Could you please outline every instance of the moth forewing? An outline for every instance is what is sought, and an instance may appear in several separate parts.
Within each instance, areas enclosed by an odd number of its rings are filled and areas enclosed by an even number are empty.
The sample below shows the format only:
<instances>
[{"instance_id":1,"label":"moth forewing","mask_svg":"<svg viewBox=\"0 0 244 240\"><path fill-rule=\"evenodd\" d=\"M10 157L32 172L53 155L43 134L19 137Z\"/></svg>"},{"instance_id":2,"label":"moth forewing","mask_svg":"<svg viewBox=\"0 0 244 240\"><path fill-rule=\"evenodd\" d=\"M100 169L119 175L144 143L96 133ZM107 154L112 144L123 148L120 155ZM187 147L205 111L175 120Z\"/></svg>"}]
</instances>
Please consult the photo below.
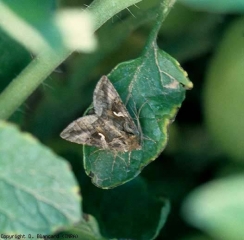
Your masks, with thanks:
<instances>
[{"instance_id":1,"label":"moth forewing","mask_svg":"<svg viewBox=\"0 0 244 240\"><path fill-rule=\"evenodd\" d=\"M101 145L100 141L100 137L97 135L97 137L94 136L97 132L96 127L96 122L99 118L95 115L89 115L80 118L74 121L70 124L61 132L60 136L64 139L74 143L90 145L91 146L99 146ZM93 136L92 140L90 136Z\"/></svg>"},{"instance_id":2,"label":"moth forewing","mask_svg":"<svg viewBox=\"0 0 244 240\"><path fill-rule=\"evenodd\" d=\"M108 76L103 76L98 83L95 89L93 99L95 111L99 116L98 111L101 115L102 112L106 116L108 116L116 122L118 122L125 131L133 134L138 135L139 133L138 129L133 120L122 101L118 93L112 84L107 77Z\"/></svg>"},{"instance_id":3,"label":"moth forewing","mask_svg":"<svg viewBox=\"0 0 244 240\"><path fill-rule=\"evenodd\" d=\"M74 142L79 144L83 144L113 151L124 152L141 149L140 142L139 131L132 118L127 110L115 88L106 76L103 76L98 82L94 91L93 98L93 103L95 114L85 116L80 118L73 122L61 133L61 137L69 141Z\"/></svg>"}]
</instances>

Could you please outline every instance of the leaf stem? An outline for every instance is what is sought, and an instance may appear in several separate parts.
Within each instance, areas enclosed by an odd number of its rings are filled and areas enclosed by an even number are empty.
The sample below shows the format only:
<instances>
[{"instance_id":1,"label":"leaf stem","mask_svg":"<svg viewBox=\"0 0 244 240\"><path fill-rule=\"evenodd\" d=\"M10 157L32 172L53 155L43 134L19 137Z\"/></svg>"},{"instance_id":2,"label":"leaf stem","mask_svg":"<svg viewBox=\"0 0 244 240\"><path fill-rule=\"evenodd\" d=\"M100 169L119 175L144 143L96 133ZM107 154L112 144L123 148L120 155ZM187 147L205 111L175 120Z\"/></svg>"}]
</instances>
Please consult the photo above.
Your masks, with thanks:
<instances>
[{"instance_id":1,"label":"leaf stem","mask_svg":"<svg viewBox=\"0 0 244 240\"><path fill-rule=\"evenodd\" d=\"M148 38L147 43L145 48L145 52L146 51L150 48L151 44L154 44L157 38L158 33L161 27L162 23L166 18L171 9L176 1L177 0L162 0L160 5L162 6L158 9L158 14L155 25L152 30Z\"/></svg>"},{"instance_id":2,"label":"leaf stem","mask_svg":"<svg viewBox=\"0 0 244 240\"><path fill-rule=\"evenodd\" d=\"M60 49L55 51L50 49L45 51L39 55L10 83L0 95L0 119L6 119L10 117L20 106L33 92L52 72L56 68L72 53L70 50L64 49ZM142 0L125 0L121 1L113 0L94 0L88 8L93 15L95 19L95 31L99 28L109 19L114 15L126 8L141 1Z\"/></svg>"}]
</instances>

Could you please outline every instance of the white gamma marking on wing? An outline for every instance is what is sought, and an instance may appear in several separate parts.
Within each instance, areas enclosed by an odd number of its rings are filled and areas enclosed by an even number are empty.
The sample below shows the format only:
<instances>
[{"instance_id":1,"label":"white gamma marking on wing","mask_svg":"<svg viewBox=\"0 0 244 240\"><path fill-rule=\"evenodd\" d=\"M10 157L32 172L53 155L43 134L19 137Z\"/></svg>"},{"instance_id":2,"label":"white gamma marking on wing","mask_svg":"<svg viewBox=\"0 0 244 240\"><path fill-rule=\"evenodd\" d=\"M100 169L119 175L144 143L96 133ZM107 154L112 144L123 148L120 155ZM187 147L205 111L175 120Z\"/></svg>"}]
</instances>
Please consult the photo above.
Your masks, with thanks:
<instances>
[{"instance_id":1,"label":"white gamma marking on wing","mask_svg":"<svg viewBox=\"0 0 244 240\"><path fill-rule=\"evenodd\" d=\"M98 133L98 134L101 138L102 141L105 141L105 137L102 133Z\"/></svg>"},{"instance_id":2,"label":"white gamma marking on wing","mask_svg":"<svg viewBox=\"0 0 244 240\"><path fill-rule=\"evenodd\" d=\"M114 115L120 117L124 117L124 115L120 112L117 113L113 111Z\"/></svg>"}]
</instances>

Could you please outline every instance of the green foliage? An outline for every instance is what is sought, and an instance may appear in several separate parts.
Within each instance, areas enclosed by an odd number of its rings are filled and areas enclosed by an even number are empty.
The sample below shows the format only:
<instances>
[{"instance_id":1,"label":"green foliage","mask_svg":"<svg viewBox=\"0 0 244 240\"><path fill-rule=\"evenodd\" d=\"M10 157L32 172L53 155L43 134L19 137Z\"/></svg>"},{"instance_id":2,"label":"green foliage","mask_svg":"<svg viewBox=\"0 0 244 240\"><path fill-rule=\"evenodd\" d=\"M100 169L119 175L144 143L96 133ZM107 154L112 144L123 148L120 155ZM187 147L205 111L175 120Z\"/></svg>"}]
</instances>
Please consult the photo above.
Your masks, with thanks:
<instances>
[{"instance_id":1,"label":"green foliage","mask_svg":"<svg viewBox=\"0 0 244 240\"><path fill-rule=\"evenodd\" d=\"M48 1L15 0L7 1L1 0L0 5L0 118L13 122L29 134L20 132L14 125L2 120L0 126L0 234L31 234L36 239L36 233L57 235L66 239L72 234L83 240L130 239L210 240L221 239L242 239L243 207L243 120L243 18L234 13L243 13L243 1L215 1L181 0L174 4L174 0L126 0L120 1L110 0ZM83 164L83 147L60 139L59 134L68 123L81 116L92 102L93 91L97 81L104 74L109 76L136 122L139 120L143 134L141 151L133 151L129 159L127 154L117 156L101 151L94 153L99 158L97 162L88 154L95 149L85 147L85 170ZM85 4L90 4L88 8L93 20L89 20L81 34L65 24L71 20L73 26L76 13L66 12L66 7L84 8ZM194 83L194 89L189 91L182 106L186 89L192 85L178 63L179 61ZM89 34L88 46L77 48L71 43L85 43L85 32ZM85 172L94 176L92 180L99 188L93 185ZM96 181L101 177L110 179L102 182ZM91 53L87 54L95 45L96 40L97 48ZM175 123L169 126L178 111ZM68 15L59 15L63 9ZM119 186L109 190L100 189ZM80 53L72 53L76 48ZM78 191L82 197L81 203Z\"/></svg>"},{"instance_id":2,"label":"green foliage","mask_svg":"<svg viewBox=\"0 0 244 240\"><path fill-rule=\"evenodd\" d=\"M95 216L99 220L101 231L108 239L115 238L129 238L141 240L146 240L155 239L161 229L165 223L169 213L170 208L169 201L162 197L156 197L150 190L151 186L145 183L145 181L139 177L128 183L115 189L107 191L102 190L95 187L90 183L89 179L85 178L84 177L82 186L85 186L84 194L88 196L86 200L86 210Z\"/></svg>"},{"instance_id":3,"label":"green foliage","mask_svg":"<svg viewBox=\"0 0 244 240\"><path fill-rule=\"evenodd\" d=\"M109 75L110 78L123 100L127 103L127 108L134 112L134 118L138 119L142 132L142 150L125 153L116 153L112 151L99 150L93 147L84 146L84 164L87 174L91 176L93 183L97 186L104 188L110 188L121 184L137 176L144 167L157 157L166 145L168 137L167 129L169 125L174 118L184 99L186 88L192 87L192 83L187 79L186 74L180 67L178 62L157 47L155 39L157 35L153 31L145 48L145 50L140 58L127 62L122 63L116 67ZM161 23L161 19L158 19L159 23Z\"/></svg>"},{"instance_id":4,"label":"green foliage","mask_svg":"<svg viewBox=\"0 0 244 240\"><path fill-rule=\"evenodd\" d=\"M216 143L217 143L220 150L231 156L232 159L236 159L243 162L244 150L243 144L244 142L244 121L240 120L244 118L243 104L244 100L244 89L243 78L244 74L243 61L243 54L240 50L243 45L243 37L241 33L244 22L244 18L243 17L233 22L226 32L223 40L220 44L218 50L212 60L207 76L205 90L205 109L206 121Z\"/></svg>"},{"instance_id":5,"label":"green foliage","mask_svg":"<svg viewBox=\"0 0 244 240\"><path fill-rule=\"evenodd\" d=\"M5 31L17 41L23 45L34 54L39 54L40 52L53 51L57 53L62 49L80 50L89 52L94 50L95 44L94 38L91 37L94 30L92 26L92 18L87 15L89 13L79 12L79 17L77 17L77 11L66 10L55 12L55 2L53 1L44 0L41 5L36 1L31 1L25 0L19 1L13 0L15 1L4 1L0 2L1 9L0 11L3 20L0 24ZM70 41L71 37L76 38L80 38L79 44ZM75 28L76 24L80 26L79 28ZM15 24L15 29L10 27ZM32 12L28 10L32 8ZM31 38L32 41L27 41Z\"/></svg>"},{"instance_id":6,"label":"green foliage","mask_svg":"<svg viewBox=\"0 0 244 240\"><path fill-rule=\"evenodd\" d=\"M157 10L154 6L153 8L138 12L137 18L129 16L122 22L115 23L116 25L109 23L101 28L96 36L99 40L99 47L95 52L88 55L84 55L73 63L73 72L69 78L65 87L55 81L52 83L55 87L56 91L44 91L45 96L38 108L39 115L31 117L30 128L32 132L42 139L48 138L61 129L69 121L76 116L75 114L83 107L83 112L87 106L92 102L92 93L94 89L95 83L87 80L96 66L102 64L104 58L117 49L126 38L137 28L149 21L155 19L155 12ZM50 120L43 126L43 121L48 118ZM57 115L60 119L57 123L56 119ZM108 35L112 35L114 38L108 38ZM68 109L67 106L73 106ZM114 61L111 65L114 66Z\"/></svg>"},{"instance_id":7,"label":"green foliage","mask_svg":"<svg viewBox=\"0 0 244 240\"><path fill-rule=\"evenodd\" d=\"M0 123L0 163L1 167L0 178L0 199L1 205L0 209L1 229L1 233L10 234L16 234L20 233L25 235L32 234L49 234L61 228L69 226L79 221L81 217L80 206L80 198L78 195L78 186L68 165L64 160L54 154L47 148L43 146L29 134L23 134L15 127L2 121Z\"/></svg>"},{"instance_id":8,"label":"green foliage","mask_svg":"<svg viewBox=\"0 0 244 240\"><path fill-rule=\"evenodd\" d=\"M186 200L184 207L185 218L194 225L207 232L217 239L230 240L228 239L237 240L242 239L244 232L243 226L244 216L244 207L243 202L244 196L244 192L239 190L243 188L244 180L243 174L239 174L239 175L227 177L223 179L216 180L206 184L193 192Z\"/></svg>"}]
</instances>

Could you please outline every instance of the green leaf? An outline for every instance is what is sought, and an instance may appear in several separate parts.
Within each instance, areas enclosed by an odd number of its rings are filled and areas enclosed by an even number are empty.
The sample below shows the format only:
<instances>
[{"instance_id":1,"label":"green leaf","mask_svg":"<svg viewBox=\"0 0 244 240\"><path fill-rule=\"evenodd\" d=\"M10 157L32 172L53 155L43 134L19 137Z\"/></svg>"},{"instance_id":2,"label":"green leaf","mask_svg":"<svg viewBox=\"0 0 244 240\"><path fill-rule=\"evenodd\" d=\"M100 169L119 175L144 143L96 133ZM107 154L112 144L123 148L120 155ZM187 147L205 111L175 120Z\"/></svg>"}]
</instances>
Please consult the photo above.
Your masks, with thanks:
<instances>
[{"instance_id":1,"label":"green leaf","mask_svg":"<svg viewBox=\"0 0 244 240\"><path fill-rule=\"evenodd\" d=\"M244 114L243 110L244 94L243 95L244 89L243 78L244 74L243 61L243 53L241 50L243 47L243 36L242 34L244 22L244 18L242 16L231 24L224 35L214 56L210 64L207 72L204 96L205 116L208 128L216 144L215 147L218 147L224 154L228 154L231 158L243 162L244 150L243 144L244 140Z\"/></svg>"},{"instance_id":2,"label":"green leaf","mask_svg":"<svg viewBox=\"0 0 244 240\"><path fill-rule=\"evenodd\" d=\"M244 234L243 224L244 220L244 193L243 189L244 181L244 175L242 174L221 179L213 181L199 188L189 195L183 207L183 211L184 215L188 222L204 231L214 237L214 239L229 240L238 240L243 238Z\"/></svg>"},{"instance_id":3,"label":"green leaf","mask_svg":"<svg viewBox=\"0 0 244 240\"><path fill-rule=\"evenodd\" d=\"M222 13L243 13L244 11L244 4L243 0L214 0L216 1L208 0L181 0L179 1L197 10L204 11Z\"/></svg>"},{"instance_id":4,"label":"green leaf","mask_svg":"<svg viewBox=\"0 0 244 240\"><path fill-rule=\"evenodd\" d=\"M84 165L87 174L92 177L92 182L97 186L103 188L111 188L122 184L132 179L138 175L144 167L156 158L162 152L166 145L168 137L167 129L169 124L173 121L177 112L180 107L185 95L186 88L191 88L192 84L188 79L186 74L180 66L178 62L166 53L158 48L156 41L157 34L164 16L164 11L160 8L161 15L158 19L156 26L149 37L148 42L141 57L137 59L119 64L108 76L114 85L120 95L128 110L135 119L139 120L139 128L141 128L142 146L142 150L125 153L115 153L111 151L99 150L94 147L84 146Z\"/></svg>"},{"instance_id":5,"label":"green leaf","mask_svg":"<svg viewBox=\"0 0 244 240\"><path fill-rule=\"evenodd\" d=\"M94 29L92 17L89 13L82 10L67 9L56 12L53 11L54 1L43 0L41 4L36 1L23 0L19 1L14 0L12 1L0 1L0 26L13 38L35 54L39 54L46 50L60 50L60 48L66 48L72 50L79 50L89 52L95 49L96 43L93 33ZM32 12L28 10L32 8Z\"/></svg>"},{"instance_id":6,"label":"green leaf","mask_svg":"<svg viewBox=\"0 0 244 240\"><path fill-rule=\"evenodd\" d=\"M7 5L0 1L0 24L10 35L17 33L23 37L27 37L29 39L22 39L21 43L25 45L28 49L30 43L33 48L32 50L42 53L31 62L20 75L17 76L9 85L0 96L0 119L6 119L11 116L11 114L19 108L20 106L27 98L45 79L54 69L72 53L71 51L57 41L58 45L53 45L54 49L49 47L46 51L42 51L42 49L35 46L35 41L31 38L29 34L24 34L19 32L18 24L23 24L32 35L31 29L23 23L23 21L19 19L13 11L9 10ZM135 3L139 2L141 0L129 0L116 2L116 8L109 8L109 14L99 14L110 6L114 4L114 0L108 0L106 1L93 1L98 4L92 4L93 7L88 8L96 20L94 30L97 30L102 24L108 20L108 16L113 15ZM14 28L9 26L9 20L17 24ZM6 1L6 3L20 3L20 1ZM35 1L26 1L22 0L21 5L24 1L26 3L33 2ZM51 30L51 34L56 40L57 34L52 34ZM27 10L32 9L33 8L27 8ZM31 11L31 13L35 13L35 11ZM14 32L16 28L18 31ZM21 94L16 94L17 92Z\"/></svg>"},{"instance_id":7,"label":"green leaf","mask_svg":"<svg viewBox=\"0 0 244 240\"><path fill-rule=\"evenodd\" d=\"M0 225L1 233L8 234L20 233L25 235L38 233L43 234L49 234L61 228L69 227L81 219L80 202L80 197L78 194L78 186L71 172L68 164L62 159L36 141L31 135L20 133L18 129L12 125L1 121L0 124L0 167Z\"/></svg>"},{"instance_id":8,"label":"green leaf","mask_svg":"<svg viewBox=\"0 0 244 240\"><path fill-rule=\"evenodd\" d=\"M86 184L84 178L82 182L84 189L84 194L86 198L84 202L84 209L95 217L99 223L100 228L103 236L109 238L145 240L155 239L166 222L170 209L169 201L161 197L157 197L150 192L150 186L141 178L139 177L134 180L118 188L106 191L96 188L87 180Z\"/></svg>"},{"instance_id":9,"label":"green leaf","mask_svg":"<svg viewBox=\"0 0 244 240\"><path fill-rule=\"evenodd\" d=\"M92 97L92 90L95 84L89 77L96 67L104 61L108 55L115 51L132 32L146 22L156 18L155 13L155 7L146 11L141 11L135 16L130 16L122 21L107 24L102 27L97 34L99 41L99 47L95 52L88 55L81 55L73 68L71 76L67 76L67 84L60 85L55 78L49 79L49 83L55 88L55 91L44 91L45 96L37 107L37 114L31 116L30 123L30 128L32 133L40 139L44 140L54 135L56 136L58 132L62 128L73 118L77 116L77 112L82 112L90 104ZM57 123L57 115L60 119ZM50 121L46 122L47 117ZM81 95L83 96L81 101ZM45 122L45 125L41 124Z\"/></svg>"}]
</instances>

